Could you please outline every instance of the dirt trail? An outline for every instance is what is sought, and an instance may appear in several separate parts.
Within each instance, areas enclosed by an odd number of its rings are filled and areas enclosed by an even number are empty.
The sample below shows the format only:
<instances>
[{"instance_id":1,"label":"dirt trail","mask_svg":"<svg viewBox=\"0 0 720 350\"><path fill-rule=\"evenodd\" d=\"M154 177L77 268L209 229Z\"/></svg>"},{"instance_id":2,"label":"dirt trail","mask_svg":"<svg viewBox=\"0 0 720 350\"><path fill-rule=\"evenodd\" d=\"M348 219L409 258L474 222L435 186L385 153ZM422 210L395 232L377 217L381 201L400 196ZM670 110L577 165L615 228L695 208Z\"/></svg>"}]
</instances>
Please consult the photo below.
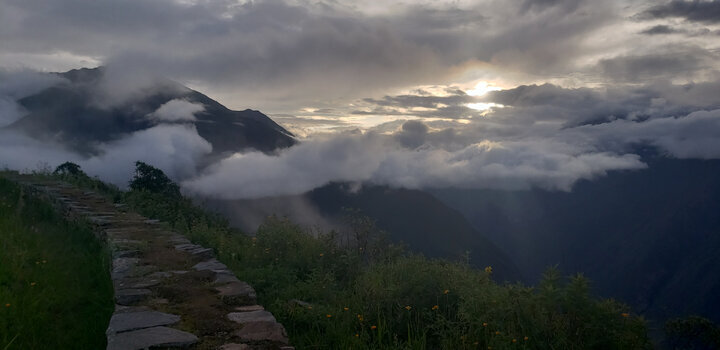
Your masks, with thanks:
<instances>
[{"instance_id":1,"label":"dirt trail","mask_svg":"<svg viewBox=\"0 0 720 350\"><path fill-rule=\"evenodd\" d=\"M126 210L122 205L111 203L101 195L58 182L24 182L54 198L70 216L84 218L96 226L98 236L107 241L112 253L112 278L114 286L116 308L107 328L108 350L181 348L237 350L242 349L291 349L285 330L272 314L256 303L256 294L251 286L240 280L223 264L214 258L213 250L193 244L183 236L167 229L159 222Z\"/></svg>"}]
</instances>

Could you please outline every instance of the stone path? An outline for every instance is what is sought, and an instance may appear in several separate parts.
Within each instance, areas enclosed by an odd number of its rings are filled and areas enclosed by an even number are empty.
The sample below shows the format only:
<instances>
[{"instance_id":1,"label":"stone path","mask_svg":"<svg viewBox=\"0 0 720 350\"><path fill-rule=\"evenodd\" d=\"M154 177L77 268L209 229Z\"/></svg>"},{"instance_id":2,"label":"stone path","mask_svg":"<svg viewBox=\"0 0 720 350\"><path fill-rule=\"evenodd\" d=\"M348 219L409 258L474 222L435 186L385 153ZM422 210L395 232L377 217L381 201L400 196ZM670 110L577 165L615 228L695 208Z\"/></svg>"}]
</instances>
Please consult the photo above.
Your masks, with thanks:
<instances>
[{"instance_id":1,"label":"stone path","mask_svg":"<svg viewBox=\"0 0 720 350\"><path fill-rule=\"evenodd\" d=\"M108 242L112 256L111 276L114 286L116 308L107 328L108 350L164 348L217 349L228 350L251 349L291 349L285 330L272 314L256 303L256 293L250 285L240 280L222 263L214 258L213 250L192 243L182 235L168 230L162 224L126 210L123 205L110 203L103 196L62 183L54 182L29 184L58 201L71 217L83 217L96 226L98 236Z\"/></svg>"}]
</instances>

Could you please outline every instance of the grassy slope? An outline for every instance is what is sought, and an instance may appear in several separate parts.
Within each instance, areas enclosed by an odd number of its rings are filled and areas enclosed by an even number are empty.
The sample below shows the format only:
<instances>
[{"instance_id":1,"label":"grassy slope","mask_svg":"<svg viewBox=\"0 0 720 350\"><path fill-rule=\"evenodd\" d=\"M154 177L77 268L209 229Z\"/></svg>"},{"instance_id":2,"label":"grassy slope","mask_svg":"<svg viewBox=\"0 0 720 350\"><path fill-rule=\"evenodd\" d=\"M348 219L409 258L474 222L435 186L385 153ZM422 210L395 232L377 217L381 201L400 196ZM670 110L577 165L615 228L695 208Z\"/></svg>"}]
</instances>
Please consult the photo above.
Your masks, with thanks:
<instances>
[{"instance_id":1,"label":"grassy slope","mask_svg":"<svg viewBox=\"0 0 720 350\"><path fill-rule=\"evenodd\" d=\"M538 288L531 288L518 285L498 285L491 280L491 271L475 270L464 264L428 259L403 252L378 240L365 251L338 247L330 235L316 237L285 220L270 218L258 231L256 237L249 237L229 228L221 218L206 214L183 199L171 199L146 192L131 191L123 197L132 207L148 216L168 221L196 242L215 249L220 259L257 290L261 303L274 313L288 330L292 343L302 349L639 349L649 347L644 321L621 304L592 297L586 280L580 277L565 279L551 271ZM294 298L310 304L292 302Z\"/></svg>"},{"instance_id":2,"label":"grassy slope","mask_svg":"<svg viewBox=\"0 0 720 350\"><path fill-rule=\"evenodd\" d=\"M0 177L0 349L100 349L105 347L105 329L113 309L112 288L108 272L109 254L86 225L66 221L48 204L21 192L17 185Z\"/></svg>"}]
</instances>

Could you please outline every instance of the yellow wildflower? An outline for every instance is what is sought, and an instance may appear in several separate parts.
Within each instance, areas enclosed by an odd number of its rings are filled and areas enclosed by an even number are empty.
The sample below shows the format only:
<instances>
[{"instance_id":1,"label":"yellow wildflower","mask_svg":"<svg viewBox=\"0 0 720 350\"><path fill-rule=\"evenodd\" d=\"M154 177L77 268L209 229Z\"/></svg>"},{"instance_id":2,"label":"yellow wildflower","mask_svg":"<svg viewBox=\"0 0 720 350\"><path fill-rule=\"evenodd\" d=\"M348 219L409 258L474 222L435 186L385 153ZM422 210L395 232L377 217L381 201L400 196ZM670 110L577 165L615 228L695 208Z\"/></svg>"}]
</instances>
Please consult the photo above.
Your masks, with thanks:
<instances>
[{"instance_id":1,"label":"yellow wildflower","mask_svg":"<svg viewBox=\"0 0 720 350\"><path fill-rule=\"evenodd\" d=\"M357 317L359 321L363 321L363 316L360 314L358 314Z\"/></svg>"},{"instance_id":2,"label":"yellow wildflower","mask_svg":"<svg viewBox=\"0 0 720 350\"><path fill-rule=\"evenodd\" d=\"M310 306L306 307L310 310L312 310L312 306Z\"/></svg>"},{"instance_id":3,"label":"yellow wildflower","mask_svg":"<svg viewBox=\"0 0 720 350\"><path fill-rule=\"evenodd\" d=\"M445 289L443 293L445 294L449 294L450 290L449 289Z\"/></svg>"},{"instance_id":4,"label":"yellow wildflower","mask_svg":"<svg viewBox=\"0 0 720 350\"><path fill-rule=\"evenodd\" d=\"M373 325L370 327L372 330L376 330L377 328L377 326Z\"/></svg>"},{"instance_id":5,"label":"yellow wildflower","mask_svg":"<svg viewBox=\"0 0 720 350\"><path fill-rule=\"evenodd\" d=\"M5 306L5 307L9 307L12 305L10 303L6 303Z\"/></svg>"},{"instance_id":6,"label":"yellow wildflower","mask_svg":"<svg viewBox=\"0 0 720 350\"><path fill-rule=\"evenodd\" d=\"M496 335L500 335L501 332L500 331L496 331L495 333Z\"/></svg>"},{"instance_id":7,"label":"yellow wildflower","mask_svg":"<svg viewBox=\"0 0 720 350\"><path fill-rule=\"evenodd\" d=\"M344 311L348 311L350 309L348 307L344 307L343 309Z\"/></svg>"},{"instance_id":8,"label":"yellow wildflower","mask_svg":"<svg viewBox=\"0 0 720 350\"><path fill-rule=\"evenodd\" d=\"M524 339L526 341L530 340L529 339L529 337L525 336Z\"/></svg>"},{"instance_id":9,"label":"yellow wildflower","mask_svg":"<svg viewBox=\"0 0 720 350\"><path fill-rule=\"evenodd\" d=\"M512 339L512 343L516 343L518 341L516 339Z\"/></svg>"},{"instance_id":10,"label":"yellow wildflower","mask_svg":"<svg viewBox=\"0 0 720 350\"><path fill-rule=\"evenodd\" d=\"M359 334L357 333L356 332L355 337L359 337Z\"/></svg>"},{"instance_id":11,"label":"yellow wildflower","mask_svg":"<svg viewBox=\"0 0 720 350\"><path fill-rule=\"evenodd\" d=\"M319 256L322 257L324 256L324 253L320 253Z\"/></svg>"},{"instance_id":12,"label":"yellow wildflower","mask_svg":"<svg viewBox=\"0 0 720 350\"><path fill-rule=\"evenodd\" d=\"M405 307L406 310L410 311L412 307L408 305L408 306Z\"/></svg>"},{"instance_id":13,"label":"yellow wildflower","mask_svg":"<svg viewBox=\"0 0 720 350\"><path fill-rule=\"evenodd\" d=\"M623 313L620 315L626 318L630 316L630 314L628 313Z\"/></svg>"},{"instance_id":14,"label":"yellow wildflower","mask_svg":"<svg viewBox=\"0 0 720 350\"><path fill-rule=\"evenodd\" d=\"M331 318L333 316L331 314L327 314L326 316L327 318Z\"/></svg>"},{"instance_id":15,"label":"yellow wildflower","mask_svg":"<svg viewBox=\"0 0 720 350\"><path fill-rule=\"evenodd\" d=\"M438 305L434 305L432 308L432 310L438 310L439 308L439 306Z\"/></svg>"},{"instance_id":16,"label":"yellow wildflower","mask_svg":"<svg viewBox=\"0 0 720 350\"><path fill-rule=\"evenodd\" d=\"M31 286L35 286L36 284L36 282L31 282L30 284Z\"/></svg>"},{"instance_id":17,"label":"yellow wildflower","mask_svg":"<svg viewBox=\"0 0 720 350\"><path fill-rule=\"evenodd\" d=\"M485 321L482 325L483 327L487 327L488 325Z\"/></svg>"},{"instance_id":18,"label":"yellow wildflower","mask_svg":"<svg viewBox=\"0 0 720 350\"><path fill-rule=\"evenodd\" d=\"M492 272L492 267L490 266L486 266L488 267L485 267L484 271L489 274L493 273Z\"/></svg>"}]
</instances>

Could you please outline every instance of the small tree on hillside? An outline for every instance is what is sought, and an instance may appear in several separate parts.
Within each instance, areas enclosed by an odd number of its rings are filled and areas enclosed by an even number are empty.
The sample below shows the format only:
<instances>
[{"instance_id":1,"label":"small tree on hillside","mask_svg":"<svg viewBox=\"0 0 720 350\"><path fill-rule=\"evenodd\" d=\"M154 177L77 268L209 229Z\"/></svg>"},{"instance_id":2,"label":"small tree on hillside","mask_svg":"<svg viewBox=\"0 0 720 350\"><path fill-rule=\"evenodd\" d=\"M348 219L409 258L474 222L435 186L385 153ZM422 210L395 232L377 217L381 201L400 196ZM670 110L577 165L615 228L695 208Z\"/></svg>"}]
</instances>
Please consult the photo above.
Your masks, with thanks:
<instances>
[{"instance_id":1,"label":"small tree on hillside","mask_svg":"<svg viewBox=\"0 0 720 350\"><path fill-rule=\"evenodd\" d=\"M132 190L153 192L173 196L180 196L179 186L167 177L162 170L140 161L136 161L136 168L133 180L129 183Z\"/></svg>"},{"instance_id":2,"label":"small tree on hillside","mask_svg":"<svg viewBox=\"0 0 720 350\"><path fill-rule=\"evenodd\" d=\"M88 175L83 171L79 165L71 162L65 162L57 167L53 172L54 175L66 176L79 177L88 177Z\"/></svg>"}]
</instances>

